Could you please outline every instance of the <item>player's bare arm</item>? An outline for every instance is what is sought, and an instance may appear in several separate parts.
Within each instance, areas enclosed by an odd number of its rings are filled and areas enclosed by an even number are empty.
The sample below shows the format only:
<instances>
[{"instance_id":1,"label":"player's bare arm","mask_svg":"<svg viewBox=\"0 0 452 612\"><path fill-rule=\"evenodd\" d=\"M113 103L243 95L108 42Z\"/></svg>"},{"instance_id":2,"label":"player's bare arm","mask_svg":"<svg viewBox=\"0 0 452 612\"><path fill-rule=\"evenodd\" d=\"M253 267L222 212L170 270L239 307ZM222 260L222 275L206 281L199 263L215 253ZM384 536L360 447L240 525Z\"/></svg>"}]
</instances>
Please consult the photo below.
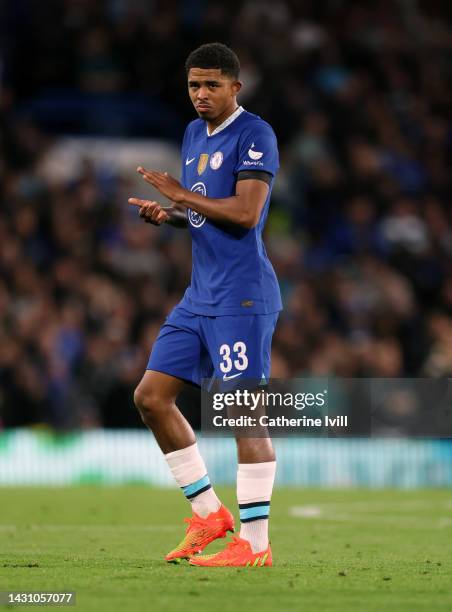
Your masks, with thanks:
<instances>
[{"instance_id":1,"label":"player's bare arm","mask_svg":"<svg viewBox=\"0 0 452 612\"><path fill-rule=\"evenodd\" d=\"M269 187L266 182L253 179L241 180L237 182L235 195L227 198L215 199L206 197L201 194L185 189L177 180L166 173L159 172L152 170L146 170L140 166L137 170L147 182L157 189L161 194L185 208L189 208L204 215L210 219L216 221L233 223L249 229L257 225L268 194Z\"/></svg>"},{"instance_id":2,"label":"player's bare arm","mask_svg":"<svg viewBox=\"0 0 452 612\"><path fill-rule=\"evenodd\" d=\"M155 201L146 200L135 198L129 198L128 202L131 205L139 207L139 216L144 219L145 222L158 226L164 223L171 225L175 227L183 228L187 227L187 217L186 210L179 205L175 204L165 207Z\"/></svg>"}]
</instances>

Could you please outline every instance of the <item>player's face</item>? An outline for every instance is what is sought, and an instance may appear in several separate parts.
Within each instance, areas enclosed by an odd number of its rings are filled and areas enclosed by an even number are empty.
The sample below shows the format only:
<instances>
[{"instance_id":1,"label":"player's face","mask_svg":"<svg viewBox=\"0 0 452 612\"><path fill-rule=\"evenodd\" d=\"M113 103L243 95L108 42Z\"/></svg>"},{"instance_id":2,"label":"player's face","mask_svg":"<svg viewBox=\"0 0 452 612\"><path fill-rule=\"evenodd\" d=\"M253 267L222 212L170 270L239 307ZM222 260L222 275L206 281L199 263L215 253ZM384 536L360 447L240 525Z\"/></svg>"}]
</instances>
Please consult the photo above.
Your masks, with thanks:
<instances>
[{"instance_id":1,"label":"player's face","mask_svg":"<svg viewBox=\"0 0 452 612\"><path fill-rule=\"evenodd\" d=\"M220 69L211 69L191 68L188 74L188 87L190 98L200 118L218 125L234 111L236 106L236 97L241 87L241 83L235 80L231 77L223 74Z\"/></svg>"}]
</instances>

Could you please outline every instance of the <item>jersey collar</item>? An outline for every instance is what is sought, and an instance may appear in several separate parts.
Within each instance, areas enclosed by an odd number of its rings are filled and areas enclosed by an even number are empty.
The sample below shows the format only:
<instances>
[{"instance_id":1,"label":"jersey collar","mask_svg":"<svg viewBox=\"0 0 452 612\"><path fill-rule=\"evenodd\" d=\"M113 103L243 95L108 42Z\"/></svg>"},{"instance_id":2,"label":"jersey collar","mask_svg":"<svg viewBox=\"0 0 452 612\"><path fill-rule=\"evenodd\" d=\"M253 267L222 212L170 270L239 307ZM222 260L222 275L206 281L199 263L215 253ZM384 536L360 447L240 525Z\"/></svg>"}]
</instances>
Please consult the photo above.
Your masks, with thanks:
<instances>
[{"instance_id":1,"label":"jersey collar","mask_svg":"<svg viewBox=\"0 0 452 612\"><path fill-rule=\"evenodd\" d=\"M207 124L206 127L207 137L211 137L222 131L232 123L244 110L243 106L239 106L225 121L215 128L213 132L209 135Z\"/></svg>"}]
</instances>

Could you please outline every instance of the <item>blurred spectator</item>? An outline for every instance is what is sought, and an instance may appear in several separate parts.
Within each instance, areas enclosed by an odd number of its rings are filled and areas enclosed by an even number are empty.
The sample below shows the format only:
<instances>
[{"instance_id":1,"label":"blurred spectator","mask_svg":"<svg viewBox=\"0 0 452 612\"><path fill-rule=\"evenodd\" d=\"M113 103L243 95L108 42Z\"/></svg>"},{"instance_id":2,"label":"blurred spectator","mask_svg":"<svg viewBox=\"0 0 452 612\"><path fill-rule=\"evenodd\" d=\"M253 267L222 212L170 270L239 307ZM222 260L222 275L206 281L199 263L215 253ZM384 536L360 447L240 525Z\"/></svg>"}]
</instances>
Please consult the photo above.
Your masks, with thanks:
<instances>
[{"instance_id":1,"label":"blurred spectator","mask_svg":"<svg viewBox=\"0 0 452 612\"><path fill-rule=\"evenodd\" d=\"M0 427L45 423L58 427L136 427L140 422L132 403L132 392L143 371L152 343L169 309L179 300L190 276L190 242L183 231L145 226L127 210L126 199L131 193L130 175L116 174L87 161L65 170L65 176L43 177L38 164L61 132L180 138L183 125L194 116L185 92L183 65L187 52L202 42L220 39L234 46L243 62L243 104L269 121L278 133L282 162L267 230L267 247L280 281L285 305L274 339L273 376L280 377L316 375L396 377L413 376L451 377L452 369L452 181L451 177L452 33L449 4L404 1L315 3L286 0L219 3L129 0L54 0L41 4L25 1L7 4L2 29L0 166L2 207L0 214ZM199 395L188 389L181 403L192 416L199 411Z\"/></svg>"}]
</instances>

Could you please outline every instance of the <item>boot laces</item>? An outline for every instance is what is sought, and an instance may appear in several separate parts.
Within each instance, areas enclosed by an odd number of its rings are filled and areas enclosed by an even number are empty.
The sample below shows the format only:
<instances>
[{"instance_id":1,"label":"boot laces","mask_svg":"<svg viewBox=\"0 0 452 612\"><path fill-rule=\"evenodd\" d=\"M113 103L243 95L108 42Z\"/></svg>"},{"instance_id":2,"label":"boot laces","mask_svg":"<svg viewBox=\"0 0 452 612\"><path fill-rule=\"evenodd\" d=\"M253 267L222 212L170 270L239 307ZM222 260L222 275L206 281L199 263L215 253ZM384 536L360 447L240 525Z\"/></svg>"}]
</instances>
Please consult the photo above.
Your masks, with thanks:
<instances>
[{"instance_id":1,"label":"boot laces","mask_svg":"<svg viewBox=\"0 0 452 612\"><path fill-rule=\"evenodd\" d=\"M184 518L184 522L188 524L187 528L186 529L186 533L188 533L192 530L196 528L205 528L206 524L206 520L199 516L195 515L189 518Z\"/></svg>"}]
</instances>

